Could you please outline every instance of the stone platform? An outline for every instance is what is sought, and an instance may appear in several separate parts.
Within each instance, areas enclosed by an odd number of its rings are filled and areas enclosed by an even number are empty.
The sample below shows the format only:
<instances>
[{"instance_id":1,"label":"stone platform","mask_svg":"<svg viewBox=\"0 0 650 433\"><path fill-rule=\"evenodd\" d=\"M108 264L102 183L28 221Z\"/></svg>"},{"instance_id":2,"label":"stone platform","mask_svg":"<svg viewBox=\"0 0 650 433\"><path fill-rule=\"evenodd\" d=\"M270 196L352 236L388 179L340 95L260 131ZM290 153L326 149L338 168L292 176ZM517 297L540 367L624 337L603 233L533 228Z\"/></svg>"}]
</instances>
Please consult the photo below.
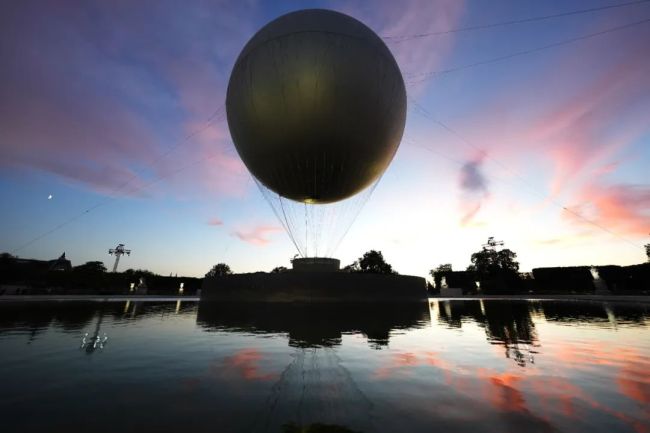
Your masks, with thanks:
<instances>
[{"instance_id":1,"label":"stone platform","mask_svg":"<svg viewBox=\"0 0 650 433\"><path fill-rule=\"evenodd\" d=\"M318 271L302 272L294 270L280 273L258 273L238 274L205 278L202 286L201 299L234 302L398 302L428 302L425 278L412 276L363 273L352 273L341 271Z\"/></svg>"}]
</instances>

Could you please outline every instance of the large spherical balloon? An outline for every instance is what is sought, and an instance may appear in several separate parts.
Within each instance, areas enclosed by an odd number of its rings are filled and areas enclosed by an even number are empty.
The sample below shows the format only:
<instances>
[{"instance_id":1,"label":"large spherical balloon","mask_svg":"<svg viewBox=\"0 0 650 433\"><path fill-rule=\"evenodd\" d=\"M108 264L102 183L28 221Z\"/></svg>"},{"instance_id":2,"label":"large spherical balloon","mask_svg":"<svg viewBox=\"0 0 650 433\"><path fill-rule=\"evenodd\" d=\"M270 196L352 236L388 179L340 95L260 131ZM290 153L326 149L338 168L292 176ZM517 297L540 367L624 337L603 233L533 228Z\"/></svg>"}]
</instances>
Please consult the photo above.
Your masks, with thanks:
<instances>
[{"instance_id":1,"label":"large spherical balloon","mask_svg":"<svg viewBox=\"0 0 650 433\"><path fill-rule=\"evenodd\" d=\"M250 172L266 187L284 197L304 203L330 203L350 197L369 186L381 176L397 151L403 132L406 115L406 96L404 82L397 63L383 41L371 30L359 21L338 12L314 9L298 11L280 17L261 28L246 45L237 59L229 81L226 103L228 123L237 151Z\"/></svg>"}]
</instances>

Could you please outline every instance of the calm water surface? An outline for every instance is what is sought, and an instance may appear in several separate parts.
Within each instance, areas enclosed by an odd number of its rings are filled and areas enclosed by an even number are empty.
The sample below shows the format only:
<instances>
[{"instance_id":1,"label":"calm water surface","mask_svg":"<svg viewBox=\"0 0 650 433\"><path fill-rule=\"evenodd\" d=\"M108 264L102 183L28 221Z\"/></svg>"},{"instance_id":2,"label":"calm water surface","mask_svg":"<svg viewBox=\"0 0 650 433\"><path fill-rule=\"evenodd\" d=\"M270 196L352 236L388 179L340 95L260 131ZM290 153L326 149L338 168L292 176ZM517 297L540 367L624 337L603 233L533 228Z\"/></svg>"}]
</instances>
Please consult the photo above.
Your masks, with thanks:
<instances>
[{"instance_id":1,"label":"calm water surface","mask_svg":"<svg viewBox=\"0 0 650 433\"><path fill-rule=\"evenodd\" d=\"M0 302L0 418L3 432L93 431L282 432L314 431L409 432L650 432L650 307L579 302L437 301L419 306L379 306L219 305L190 302L133 302L90 303L74 302L24 303Z\"/></svg>"}]
</instances>

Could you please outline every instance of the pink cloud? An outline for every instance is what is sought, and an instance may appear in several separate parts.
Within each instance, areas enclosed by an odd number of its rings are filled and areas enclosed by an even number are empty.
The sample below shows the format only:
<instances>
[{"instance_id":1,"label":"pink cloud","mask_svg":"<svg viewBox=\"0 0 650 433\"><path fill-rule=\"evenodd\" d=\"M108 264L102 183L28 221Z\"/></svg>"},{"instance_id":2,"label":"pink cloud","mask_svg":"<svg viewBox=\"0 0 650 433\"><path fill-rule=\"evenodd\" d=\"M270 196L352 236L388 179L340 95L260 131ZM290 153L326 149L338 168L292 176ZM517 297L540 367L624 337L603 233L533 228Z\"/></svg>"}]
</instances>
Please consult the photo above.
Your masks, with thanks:
<instances>
[{"instance_id":1,"label":"pink cloud","mask_svg":"<svg viewBox=\"0 0 650 433\"><path fill-rule=\"evenodd\" d=\"M225 121L210 126L194 138L192 143L185 152L187 159L199 161L204 161L177 181L177 184L183 183L185 190L190 190L199 186L200 191L210 193L217 196L241 197L246 195L250 186L250 176L245 166L239 157L234 147L230 141ZM199 124L190 124L185 128L190 131L200 128Z\"/></svg>"},{"instance_id":2,"label":"pink cloud","mask_svg":"<svg viewBox=\"0 0 650 433\"><path fill-rule=\"evenodd\" d=\"M646 236L650 231L650 186L645 185L627 185L623 184L609 185L595 182L586 185L574 196L574 205L569 208L583 217L581 218L570 212L565 212L564 216L571 222L585 227L594 228L593 224L589 223L585 218L620 235L639 236Z\"/></svg>"},{"instance_id":3,"label":"pink cloud","mask_svg":"<svg viewBox=\"0 0 650 433\"><path fill-rule=\"evenodd\" d=\"M595 161L604 160L615 152L626 146L647 129L647 123L638 123L621 130L615 130L617 126L614 122L625 110L625 106L633 106L639 97L639 89L643 87L644 78L650 71L650 62L631 61L612 68L603 76L561 105L555 107L537 121L528 132L528 141L543 146L554 163L554 174L551 181L551 194L556 195L585 168Z\"/></svg>"},{"instance_id":4,"label":"pink cloud","mask_svg":"<svg viewBox=\"0 0 650 433\"><path fill-rule=\"evenodd\" d=\"M223 114L224 97L229 71L237 55L247 40L265 21L258 14L263 10L254 2L228 5L199 3L182 8L161 3L135 5L120 2L89 7L81 1L36 9L26 2L14 7L0 18L0 47L6 55L0 73L0 167L15 170L37 170L53 174L71 183L104 194L143 195L142 188L164 178L164 193L185 197L189 194L242 197L249 192L250 178L232 146ZM435 3L419 0L407 8L393 2L359 6L351 13L383 34L400 34L453 27L462 13L463 2L448 0ZM401 66L418 70L434 67L450 49L452 39L446 38L444 42L427 39L391 47ZM206 119L219 108L222 112L208 128L204 128ZM204 129L190 141L183 143L183 137L200 129Z\"/></svg>"},{"instance_id":5,"label":"pink cloud","mask_svg":"<svg viewBox=\"0 0 650 433\"><path fill-rule=\"evenodd\" d=\"M241 240L258 246L262 246L266 245L271 242L267 237L272 234L283 230L280 226L266 225L261 225L246 229L235 230L232 234Z\"/></svg>"},{"instance_id":6,"label":"pink cloud","mask_svg":"<svg viewBox=\"0 0 650 433\"><path fill-rule=\"evenodd\" d=\"M650 26L645 25L626 32L615 33L601 39L595 39L547 55L550 61L535 74L513 78L512 85L486 96L491 100L475 102L480 109L461 124L451 124L474 146L488 151L490 160L485 162L490 168L500 164L499 173L523 192L535 189L531 197L538 202L548 192L550 199L530 209L537 212L552 202L582 209L598 223L624 235L648 234L648 209L646 201L647 182L643 179L636 180L637 185L630 185L594 182L594 176L625 174L626 164L641 155L639 139L650 133L648 119L650 88L650 57L646 55ZM461 207L461 220L470 223L481 210L481 200L467 200ZM613 25L605 22L596 22L587 32ZM559 207L555 210L572 221L577 221ZM495 186L491 191L497 199L501 197ZM461 195L467 193L459 181ZM446 153L453 155L454 149L450 146ZM481 80L485 77L477 75L474 79Z\"/></svg>"},{"instance_id":7,"label":"pink cloud","mask_svg":"<svg viewBox=\"0 0 650 433\"><path fill-rule=\"evenodd\" d=\"M580 64L572 58L561 64L556 73L560 76L571 76L577 83L577 91L562 97L560 103L548 107L547 112L536 121L526 134L526 138L548 154L554 165L554 172L550 185L551 194L556 195L563 191L570 182L575 180L595 163L609 165L614 154L629 145L648 130L649 124L640 113L649 108L647 104L650 87L647 77L650 73L650 58L644 54L647 49L643 35L650 36L648 29L639 28L640 33L615 35L611 43L617 46L615 61L609 65L604 64L600 71L590 74L594 78L590 80L582 65L587 62L591 63L603 56L601 44L596 41L586 46L581 46Z\"/></svg>"},{"instance_id":8,"label":"pink cloud","mask_svg":"<svg viewBox=\"0 0 650 433\"><path fill-rule=\"evenodd\" d=\"M35 8L25 1L0 16L0 48L3 53L3 66L0 70L0 167L16 171L37 170L53 174L71 183L105 194L143 195L141 188L164 178L165 192L186 197L188 193L240 196L245 192L248 179L230 142L223 116L190 141L184 142L183 137L203 127L208 116L222 105L230 65L252 31L253 23L232 19L240 13L239 6L197 5L181 8L160 3L144 6L118 2L89 8L82 2ZM254 16L256 9L252 3L244 6ZM192 20L179 18L186 13ZM141 20L144 11L149 19Z\"/></svg>"},{"instance_id":9,"label":"pink cloud","mask_svg":"<svg viewBox=\"0 0 650 433\"><path fill-rule=\"evenodd\" d=\"M614 153L630 145L650 129L645 113L649 110L650 83L646 78L650 73L650 58L646 55L650 26L646 25L571 45L564 49L548 52L546 65L521 77L514 76L509 85L498 88L498 92L488 94L488 101L478 99L475 105L480 108L464 122L466 131L460 130L472 143L489 150L490 155L512 167L520 161L526 164L525 171L533 160L536 165L548 160L552 165L553 173L549 180L551 192L556 195L564 191L573 182L579 182L585 170L592 169L594 164L603 165L610 163ZM598 19L579 31L587 33L620 24L620 20L631 17L611 15ZM477 74L474 79L481 80L486 76ZM493 77L486 75L487 85ZM526 62L523 58L511 62Z\"/></svg>"},{"instance_id":10,"label":"pink cloud","mask_svg":"<svg viewBox=\"0 0 650 433\"><path fill-rule=\"evenodd\" d=\"M210 219L207 224L211 226L221 226L224 224L222 220L216 217L211 219Z\"/></svg>"}]
</instances>

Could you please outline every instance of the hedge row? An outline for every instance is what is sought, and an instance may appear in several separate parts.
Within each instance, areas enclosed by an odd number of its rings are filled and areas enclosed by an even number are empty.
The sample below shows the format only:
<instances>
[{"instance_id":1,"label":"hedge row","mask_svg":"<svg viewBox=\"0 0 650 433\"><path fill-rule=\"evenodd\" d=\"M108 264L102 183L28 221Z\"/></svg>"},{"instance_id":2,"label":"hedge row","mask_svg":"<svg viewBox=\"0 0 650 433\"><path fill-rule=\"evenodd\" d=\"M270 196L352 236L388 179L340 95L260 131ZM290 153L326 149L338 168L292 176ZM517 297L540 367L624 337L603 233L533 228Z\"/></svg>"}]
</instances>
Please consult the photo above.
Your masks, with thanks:
<instances>
[{"instance_id":1,"label":"hedge row","mask_svg":"<svg viewBox=\"0 0 650 433\"><path fill-rule=\"evenodd\" d=\"M131 283L139 284L139 274L127 273L89 272L71 271L50 271L33 267L20 269L19 267L10 272L4 273L0 279L0 283L28 286L31 293L66 294L125 294L129 293ZM202 279L189 277L173 277L154 275L145 275L145 281L149 294L177 294L181 281L184 285L184 294L194 294L201 287Z\"/></svg>"},{"instance_id":2,"label":"hedge row","mask_svg":"<svg viewBox=\"0 0 650 433\"><path fill-rule=\"evenodd\" d=\"M579 266L575 267L560 267L538 268L533 269L535 291L542 292L565 293L593 293L594 289L593 278L590 267L584 266Z\"/></svg>"},{"instance_id":3,"label":"hedge row","mask_svg":"<svg viewBox=\"0 0 650 433\"><path fill-rule=\"evenodd\" d=\"M626 293L631 292L635 293L642 292L650 292L650 263L646 263L628 266L613 266L613 265L597 267L598 274L605 282L609 290L615 293Z\"/></svg>"}]
</instances>

